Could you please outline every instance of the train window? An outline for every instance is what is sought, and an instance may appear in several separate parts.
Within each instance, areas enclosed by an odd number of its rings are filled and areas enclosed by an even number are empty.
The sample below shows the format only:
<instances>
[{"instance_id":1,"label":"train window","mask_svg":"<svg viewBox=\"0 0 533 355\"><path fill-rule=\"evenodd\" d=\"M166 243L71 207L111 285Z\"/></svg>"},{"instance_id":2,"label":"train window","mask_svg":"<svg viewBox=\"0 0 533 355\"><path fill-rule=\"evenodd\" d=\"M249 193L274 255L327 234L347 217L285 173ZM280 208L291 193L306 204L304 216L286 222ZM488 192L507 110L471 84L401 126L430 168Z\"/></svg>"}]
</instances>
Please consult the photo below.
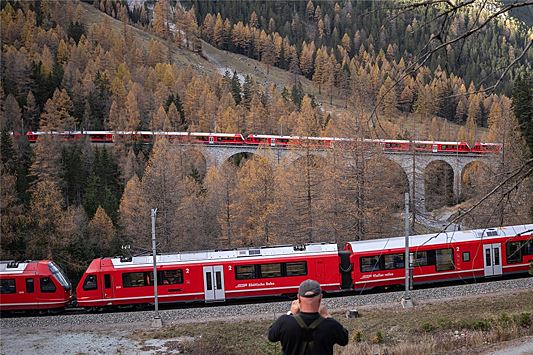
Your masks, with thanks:
<instances>
[{"instance_id":1,"label":"train window","mask_svg":"<svg viewBox=\"0 0 533 355\"><path fill-rule=\"evenodd\" d=\"M207 272L205 273L206 281L206 289L208 290L212 290L212 279L211 272Z\"/></svg>"},{"instance_id":2,"label":"train window","mask_svg":"<svg viewBox=\"0 0 533 355\"><path fill-rule=\"evenodd\" d=\"M302 276L307 274L307 265L305 261L302 261L298 262L290 262L286 263L286 276Z\"/></svg>"},{"instance_id":3,"label":"train window","mask_svg":"<svg viewBox=\"0 0 533 355\"><path fill-rule=\"evenodd\" d=\"M9 294L16 293L16 288L15 279L4 279L0 280L0 293L3 294Z\"/></svg>"},{"instance_id":4,"label":"train window","mask_svg":"<svg viewBox=\"0 0 533 355\"><path fill-rule=\"evenodd\" d=\"M524 247L524 254L531 255L533 255L533 242L531 239Z\"/></svg>"},{"instance_id":5,"label":"train window","mask_svg":"<svg viewBox=\"0 0 533 355\"><path fill-rule=\"evenodd\" d=\"M123 273L122 275L123 287L139 287L146 286L150 283L146 280L145 274L147 273L141 272L132 272L130 273Z\"/></svg>"},{"instance_id":6,"label":"train window","mask_svg":"<svg viewBox=\"0 0 533 355\"><path fill-rule=\"evenodd\" d=\"M380 263L380 257L378 256L373 256L371 257L361 257L360 260L360 266L361 272L370 272L374 271L381 270Z\"/></svg>"},{"instance_id":7,"label":"train window","mask_svg":"<svg viewBox=\"0 0 533 355\"><path fill-rule=\"evenodd\" d=\"M85 280L83 285L83 289L87 291L90 290L96 290L97 288L97 280L96 275L88 275Z\"/></svg>"},{"instance_id":8,"label":"train window","mask_svg":"<svg viewBox=\"0 0 533 355\"><path fill-rule=\"evenodd\" d=\"M420 251L422 252L417 252L413 253L414 255L414 259L413 266L425 266L430 265L428 261L428 256L426 251Z\"/></svg>"},{"instance_id":9,"label":"train window","mask_svg":"<svg viewBox=\"0 0 533 355\"><path fill-rule=\"evenodd\" d=\"M107 289L111 288L111 276L109 274L105 274L104 277L104 287Z\"/></svg>"},{"instance_id":10,"label":"train window","mask_svg":"<svg viewBox=\"0 0 533 355\"><path fill-rule=\"evenodd\" d=\"M389 255L384 255L384 269L387 270L404 268L405 267L404 260L404 254L387 254Z\"/></svg>"},{"instance_id":11,"label":"train window","mask_svg":"<svg viewBox=\"0 0 533 355\"><path fill-rule=\"evenodd\" d=\"M281 266L280 262L275 264L262 264L260 265L260 269L261 277L264 278L277 277L281 277L282 275L281 270Z\"/></svg>"},{"instance_id":12,"label":"train window","mask_svg":"<svg viewBox=\"0 0 533 355\"><path fill-rule=\"evenodd\" d=\"M256 278L255 265L242 265L240 266L236 266L235 268L236 280L252 279Z\"/></svg>"},{"instance_id":13,"label":"train window","mask_svg":"<svg viewBox=\"0 0 533 355\"><path fill-rule=\"evenodd\" d=\"M65 290L70 290L72 286L68 278L64 272L58 265L53 262L50 262L48 266L52 274L60 284Z\"/></svg>"},{"instance_id":14,"label":"train window","mask_svg":"<svg viewBox=\"0 0 533 355\"><path fill-rule=\"evenodd\" d=\"M221 272L220 271L216 271L218 272L215 272L216 284L216 289L221 291L222 287Z\"/></svg>"},{"instance_id":15,"label":"train window","mask_svg":"<svg viewBox=\"0 0 533 355\"><path fill-rule=\"evenodd\" d=\"M168 270L158 271L158 285L168 285L179 284L183 283L183 271L180 269L176 270Z\"/></svg>"},{"instance_id":16,"label":"train window","mask_svg":"<svg viewBox=\"0 0 533 355\"><path fill-rule=\"evenodd\" d=\"M507 263L520 263L522 260L522 246L520 241L516 241L514 242L508 242L506 246L506 249Z\"/></svg>"},{"instance_id":17,"label":"train window","mask_svg":"<svg viewBox=\"0 0 533 355\"><path fill-rule=\"evenodd\" d=\"M463 252L462 255L462 260L463 262L467 262L470 261L470 252Z\"/></svg>"},{"instance_id":18,"label":"train window","mask_svg":"<svg viewBox=\"0 0 533 355\"><path fill-rule=\"evenodd\" d=\"M46 293L51 292L49 293L54 292L56 291L56 287L54 283L52 282L51 278L47 277L43 277L41 278L40 279L40 286L41 292Z\"/></svg>"},{"instance_id":19,"label":"train window","mask_svg":"<svg viewBox=\"0 0 533 355\"><path fill-rule=\"evenodd\" d=\"M440 249L435 251L436 253L436 271L441 271L452 270L456 267L454 266L453 253L453 249Z\"/></svg>"},{"instance_id":20,"label":"train window","mask_svg":"<svg viewBox=\"0 0 533 355\"><path fill-rule=\"evenodd\" d=\"M32 278L26 278L26 292L29 293L33 293L34 291L34 279Z\"/></svg>"}]
</instances>

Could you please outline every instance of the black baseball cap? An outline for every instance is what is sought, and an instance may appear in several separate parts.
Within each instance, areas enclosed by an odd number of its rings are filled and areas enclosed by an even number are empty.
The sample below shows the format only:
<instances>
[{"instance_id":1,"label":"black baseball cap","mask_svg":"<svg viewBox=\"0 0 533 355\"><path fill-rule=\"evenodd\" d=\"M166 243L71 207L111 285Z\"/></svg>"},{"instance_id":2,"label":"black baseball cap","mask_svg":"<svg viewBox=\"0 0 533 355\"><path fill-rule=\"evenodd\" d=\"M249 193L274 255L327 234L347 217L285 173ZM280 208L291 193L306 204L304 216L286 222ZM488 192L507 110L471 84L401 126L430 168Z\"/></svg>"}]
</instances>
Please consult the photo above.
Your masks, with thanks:
<instances>
[{"instance_id":1,"label":"black baseball cap","mask_svg":"<svg viewBox=\"0 0 533 355\"><path fill-rule=\"evenodd\" d=\"M321 289L320 285L317 281L309 279L304 281L300 284L298 293L300 297L311 298L317 296L321 294Z\"/></svg>"}]
</instances>

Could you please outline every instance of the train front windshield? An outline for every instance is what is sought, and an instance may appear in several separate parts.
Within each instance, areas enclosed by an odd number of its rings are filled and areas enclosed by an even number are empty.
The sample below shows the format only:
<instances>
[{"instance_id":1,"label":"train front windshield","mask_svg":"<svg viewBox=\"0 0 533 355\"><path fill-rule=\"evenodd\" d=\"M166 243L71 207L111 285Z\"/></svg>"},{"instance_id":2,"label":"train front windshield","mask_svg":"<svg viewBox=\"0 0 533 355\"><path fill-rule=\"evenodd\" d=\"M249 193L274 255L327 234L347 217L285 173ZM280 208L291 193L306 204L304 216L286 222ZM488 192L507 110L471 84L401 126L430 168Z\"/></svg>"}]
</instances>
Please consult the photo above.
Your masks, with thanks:
<instances>
[{"instance_id":1,"label":"train front windshield","mask_svg":"<svg viewBox=\"0 0 533 355\"><path fill-rule=\"evenodd\" d=\"M68 278L61 268L56 264L54 262L50 262L48 266L52 274L60 284L66 291L69 291L72 287L72 286Z\"/></svg>"}]
</instances>

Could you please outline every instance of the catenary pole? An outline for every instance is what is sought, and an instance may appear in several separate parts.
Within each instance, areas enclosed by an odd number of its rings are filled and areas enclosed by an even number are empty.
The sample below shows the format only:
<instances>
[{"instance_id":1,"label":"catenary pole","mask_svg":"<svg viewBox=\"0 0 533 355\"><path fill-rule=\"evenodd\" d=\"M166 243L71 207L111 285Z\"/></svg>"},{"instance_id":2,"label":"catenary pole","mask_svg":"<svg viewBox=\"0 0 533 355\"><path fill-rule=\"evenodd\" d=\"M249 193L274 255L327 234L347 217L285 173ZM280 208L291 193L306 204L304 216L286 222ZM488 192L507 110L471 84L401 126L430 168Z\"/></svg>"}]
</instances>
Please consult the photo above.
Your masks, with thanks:
<instances>
[{"instance_id":1,"label":"catenary pole","mask_svg":"<svg viewBox=\"0 0 533 355\"><path fill-rule=\"evenodd\" d=\"M404 263L405 269L405 288L404 295L402 298L401 303L404 308L409 308L413 306L409 291L410 289L410 264L409 241L410 227L409 218L409 194L407 191L405 194L405 247Z\"/></svg>"},{"instance_id":2,"label":"catenary pole","mask_svg":"<svg viewBox=\"0 0 533 355\"><path fill-rule=\"evenodd\" d=\"M156 247L156 233L155 224L156 220L157 208L153 208L155 209L151 209L152 235L152 243L153 265L153 275L154 297L155 311L154 318L152 324L153 327L161 327L162 323L161 318L159 314L158 299L158 290L157 267L157 260Z\"/></svg>"}]
</instances>

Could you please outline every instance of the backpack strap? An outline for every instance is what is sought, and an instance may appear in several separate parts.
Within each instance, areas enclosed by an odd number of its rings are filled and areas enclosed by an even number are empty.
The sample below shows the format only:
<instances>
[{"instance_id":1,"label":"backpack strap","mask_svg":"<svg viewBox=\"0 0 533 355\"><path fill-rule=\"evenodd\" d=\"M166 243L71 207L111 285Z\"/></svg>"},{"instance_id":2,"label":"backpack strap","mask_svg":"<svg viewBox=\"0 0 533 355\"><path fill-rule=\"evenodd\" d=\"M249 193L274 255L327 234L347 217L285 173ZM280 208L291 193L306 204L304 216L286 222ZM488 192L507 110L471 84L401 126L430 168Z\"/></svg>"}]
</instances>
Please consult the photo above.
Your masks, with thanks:
<instances>
[{"instance_id":1,"label":"backpack strap","mask_svg":"<svg viewBox=\"0 0 533 355\"><path fill-rule=\"evenodd\" d=\"M300 314L297 314L293 316L297 322L302 329L309 329L313 330L317 328L325 319L324 317L320 316L316 319L308 326L301 317Z\"/></svg>"},{"instance_id":2,"label":"backpack strap","mask_svg":"<svg viewBox=\"0 0 533 355\"><path fill-rule=\"evenodd\" d=\"M300 327L304 330L305 334L305 338L300 347L299 355L303 355L306 354L307 349L312 350L314 342L313 334L314 330L326 319L324 317L320 316L312 322L309 326L305 323L300 314L296 314L294 317Z\"/></svg>"},{"instance_id":3,"label":"backpack strap","mask_svg":"<svg viewBox=\"0 0 533 355\"><path fill-rule=\"evenodd\" d=\"M294 318L302 329L308 329L308 327L306 323L303 320L300 315L301 314L298 314L294 315Z\"/></svg>"},{"instance_id":4,"label":"backpack strap","mask_svg":"<svg viewBox=\"0 0 533 355\"><path fill-rule=\"evenodd\" d=\"M308 327L308 328L313 330L317 328L325 319L324 317L320 316L312 322Z\"/></svg>"}]
</instances>

